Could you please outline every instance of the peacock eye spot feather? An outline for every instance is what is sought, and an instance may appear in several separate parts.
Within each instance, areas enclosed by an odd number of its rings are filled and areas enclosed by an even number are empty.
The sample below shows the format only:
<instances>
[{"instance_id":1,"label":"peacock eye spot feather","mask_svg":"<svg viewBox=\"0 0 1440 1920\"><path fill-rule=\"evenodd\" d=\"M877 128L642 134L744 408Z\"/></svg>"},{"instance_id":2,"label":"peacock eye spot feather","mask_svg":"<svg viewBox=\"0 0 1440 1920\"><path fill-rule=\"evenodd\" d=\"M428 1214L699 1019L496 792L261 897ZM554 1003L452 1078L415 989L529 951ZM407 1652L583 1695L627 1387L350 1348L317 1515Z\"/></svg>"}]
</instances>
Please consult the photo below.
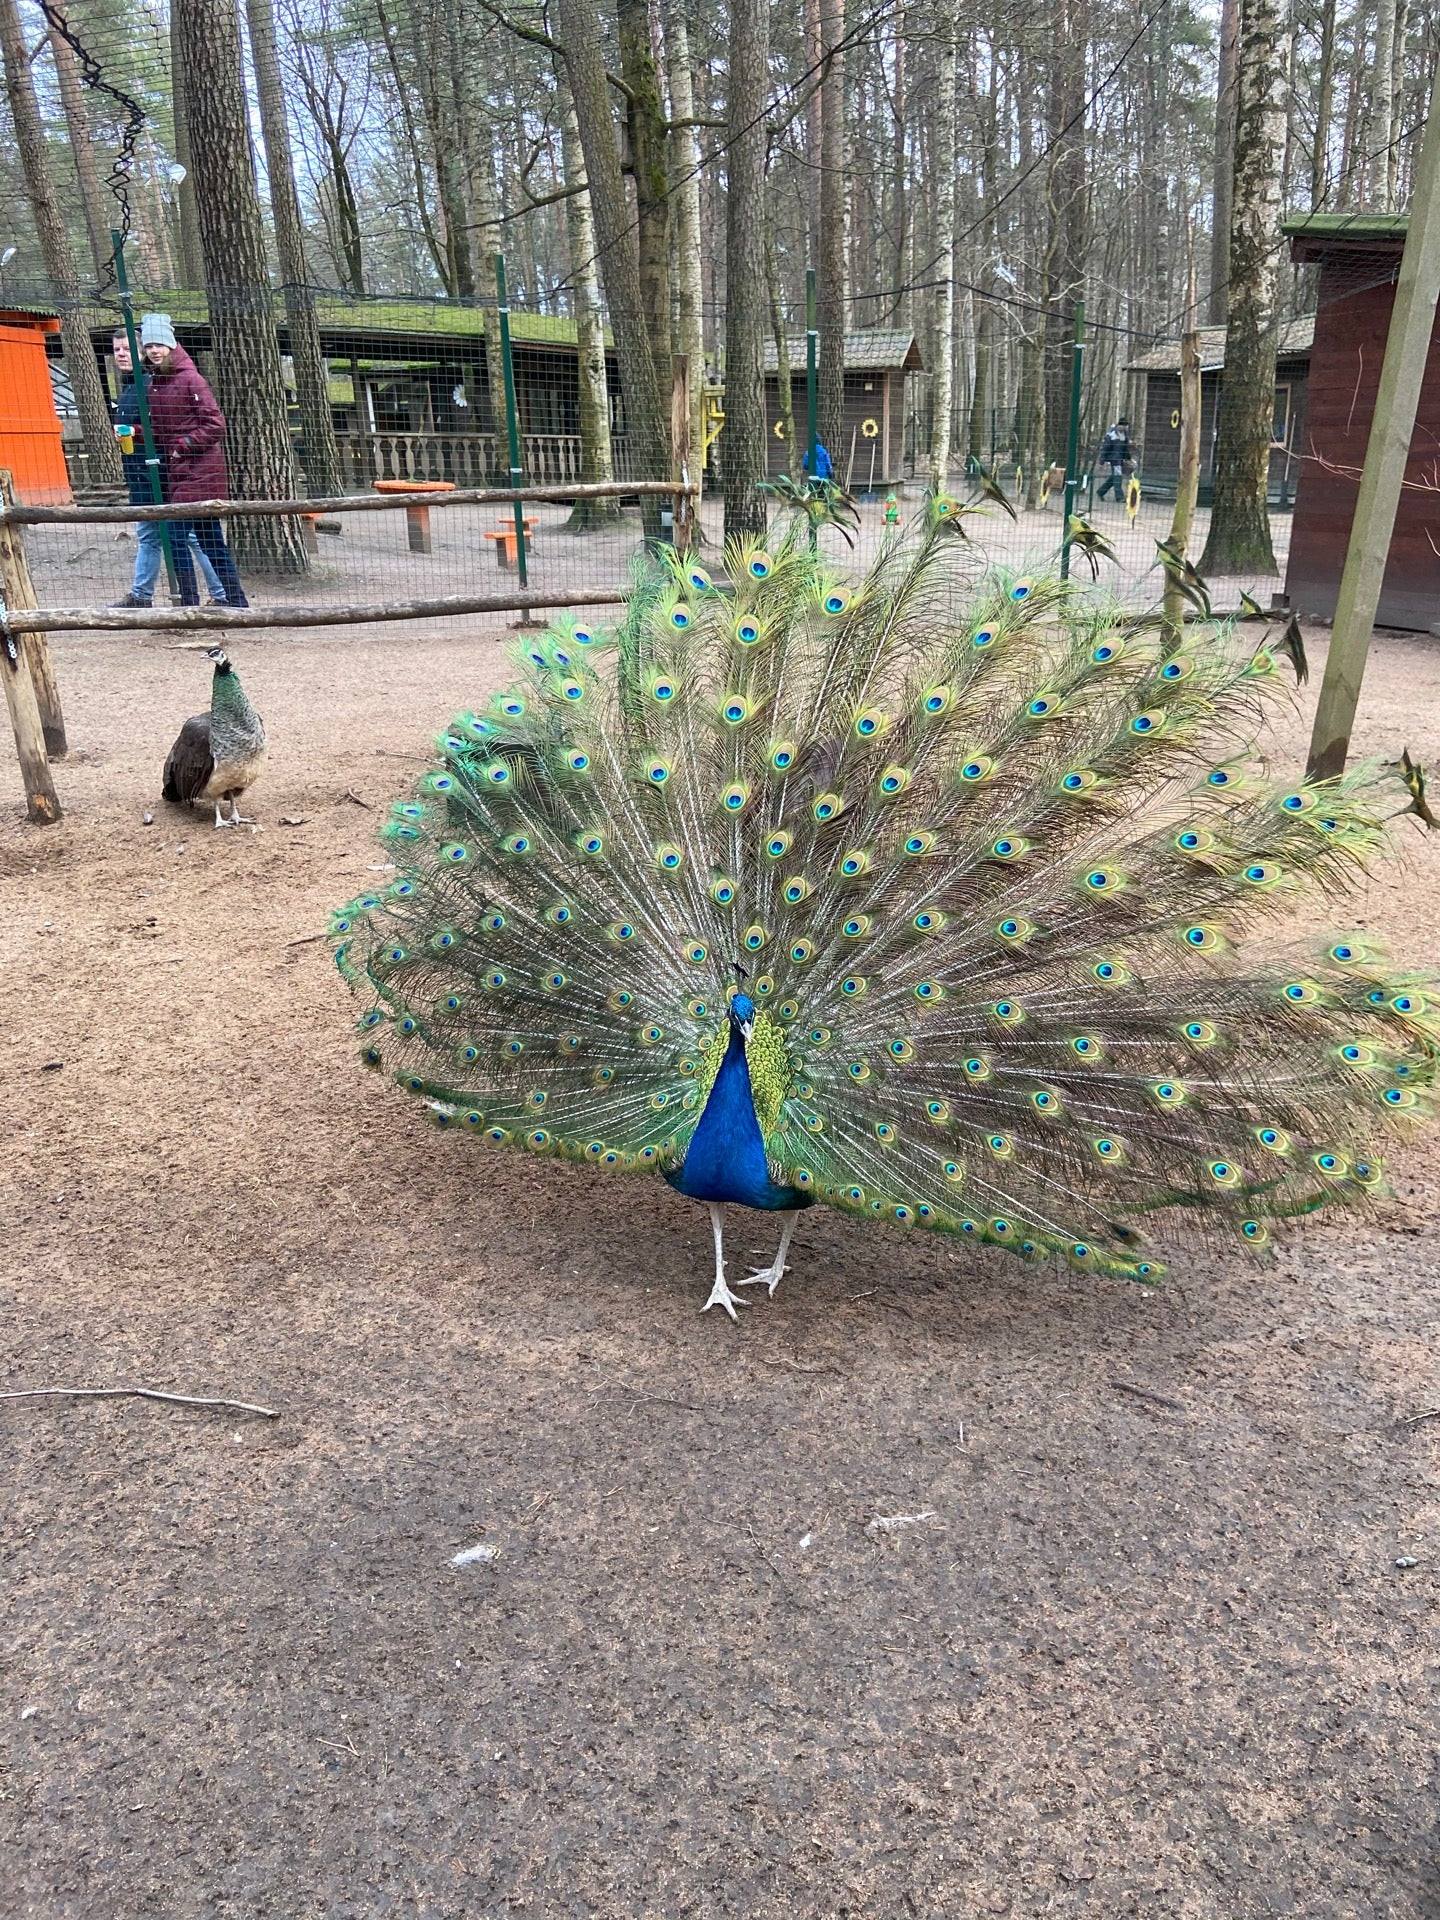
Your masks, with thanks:
<instances>
[{"instance_id":1,"label":"peacock eye spot feather","mask_svg":"<svg viewBox=\"0 0 1440 1920\"><path fill-rule=\"evenodd\" d=\"M709 950L704 944L696 942L685 949L685 957L692 964L698 965L703 964L708 960Z\"/></svg>"},{"instance_id":2,"label":"peacock eye spot feather","mask_svg":"<svg viewBox=\"0 0 1440 1920\"><path fill-rule=\"evenodd\" d=\"M746 568L752 578L761 579L767 578L773 568L773 561L770 555L762 550L758 550L751 555Z\"/></svg>"},{"instance_id":3,"label":"peacock eye spot feather","mask_svg":"<svg viewBox=\"0 0 1440 1920\"><path fill-rule=\"evenodd\" d=\"M913 990L914 997L922 1002L930 1002L935 1001L943 997L943 989L938 982L928 979L917 982Z\"/></svg>"},{"instance_id":4,"label":"peacock eye spot feather","mask_svg":"<svg viewBox=\"0 0 1440 1920\"><path fill-rule=\"evenodd\" d=\"M571 771L582 772L588 770L590 763L590 757L581 750L576 749L568 752L566 756L566 762Z\"/></svg>"},{"instance_id":5,"label":"peacock eye spot feather","mask_svg":"<svg viewBox=\"0 0 1440 1920\"><path fill-rule=\"evenodd\" d=\"M866 978L858 976L849 976L841 981L841 993L848 998L858 998L865 993L868 983Z\"/></svg>"},{"instance_id":6,"label":"peacock eye spot feather","mask_svg":"<svg viewBox=\"0 0 1440 1920\"><path fill-rule=\"evenodd\" d=\"M449 843L441 847L441 858L452 864L461 864L469 858L468 849L460 843Z\"/></svg>"},{"instance_id":7,"label":"peacock eye spot feather","mask_svg":"<svg viewBox=\"0 0 1440 1920\"><path fill-rule=\"evenodd\" d=\"M670 612L670 621L673 627L682 631L688 628L691 624L692 616L689 608L682 603L676 605Z\"/></svg>"},{"instance_id":8,"label":"peacock eye spot feather","mask_svg":"<svg viewBox=\"0 0 1440 1920\"><path fill-rule=\"evenodd\" d=\"M1233 784L1233 776L1224 769L1215 769L1207 777L1207 784L1216 788L1224 788Z\"/></svg>"},{"instance_id":9,"label":"peacock eye spot feather","mask_svg":"<svg viewBox=\"0 0 1440 1920\"><path fill-rule=\"evenodd\" d=\"M752 646L761 638L761 630L758 624L753 619L743 618L737 624L735 630L736 639L743 645Z\"/></svg>"},{"instance_id":10,"label":"peacock eye spot feather","mask_svg":"<svg viewBox=\"0 0 1440 1920\"><path fill-rule=\"evenodd\" d=\"M849 596L842 591L837 590L826 594L822 603L825 612L830 615L837 615L844 612L849 603Z\"/></svg>"},{"instance_id":11,"label":"peacock eye spot feather","mask_svg":"<svg viewBox=\"0 0 1440 1920\"><path fill-rule=\"evenodd\" d=\"M981 651L988 649L993 643L995 639L995 631L987 628L981 628L972 635L971 644L974 649Z\"/></svg>"},{"instance_id":12,"label":"peacock eye spot feather","mask_svg":"<svg viewBox=\"0 0 1440 1920\"><path fill-rule=\"evenodd\" d=\"M736 888L733 882L726 880L720 880L713 884L711 890L712 897L718 905L727 906L732 904L736 896Z\"/></svg>"},{"instance_id":13,"label":"peacock eye spot feather","mask_svg":"<svg viewBox=\"0 0 1440 1920\"><path fill-rule=\"evenodd\" d=\"M767 841L765 849L768 856L772 858L781 858L788 849L792 841L792 836L786 831L773 836Z\"/></svg>"},{"instance_id":14,"label":"peacock eye spot feather","mask_svg":"<svg viewBox=\"0 0 1440 1920\"><path fill-rule=\"evenodd\" d=\"M794 964L804 964L813 957L815 950L813 943L806 939L802 939L795 942L789 950L789 957Z\"/></svg>"}]
</instances>

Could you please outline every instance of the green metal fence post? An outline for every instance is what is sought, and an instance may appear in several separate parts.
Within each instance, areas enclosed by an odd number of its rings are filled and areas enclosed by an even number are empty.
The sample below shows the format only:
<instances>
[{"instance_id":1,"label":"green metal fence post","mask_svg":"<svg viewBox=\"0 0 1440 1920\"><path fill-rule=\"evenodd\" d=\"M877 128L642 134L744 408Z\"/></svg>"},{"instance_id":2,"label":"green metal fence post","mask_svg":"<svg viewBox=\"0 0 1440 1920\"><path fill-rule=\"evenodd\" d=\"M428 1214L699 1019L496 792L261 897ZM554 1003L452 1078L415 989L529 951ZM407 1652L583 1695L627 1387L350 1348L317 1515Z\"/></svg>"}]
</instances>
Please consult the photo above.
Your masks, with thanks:
<instances>
[{"instance_id":1,"label":"green metal fence post","mask_svg":"<svg viewBox=\"0 0 1440 1920\"><path fill-rule=\"evenodd\" d=\"M818 340L816 308L816 274L814 268L806 268L806 324L807 330L806 353L807 433L808 450L807 472L811 480L815 478L818 440L818 386L817 382Z\"/></svg>"},{"instance_id":2,"label":"green metal fence post","mask_svg":"<svg viewBox=\"0 0 1440 1920\"><path fill-rule=\"evenodd\" d=\"M515 384L511 346L505 261L503 255L497 252L494 257L500 337L499 345L502 358L506 412L510 483L517 490L523 483ZM521 592L528 591L528 569L526 552L524 503L518 499L514 506L517 568Z\"/></svg>"},{"instance_id":3,"label":"green metal fence post","mask_svg":"<svg viewBox=\"0 0 1440 1920\"><path fill-rule=\"evenodd\" d=\"M1064 525L1060 564L1061 579L1068 579L1070 562L1070 523L1080 482L1078 470L1080 418L1084 340L1084 300L1080 297L1075 301L1070 411L1064 495Z\"/></svg>"},{"instance_id":4,"label":"green metal fence post","mask_svg":"<svg viewBox=\"0 0 1440 1920\"><path fill-rule=\"evenodd\" d=\"M132 366L132 379L135 385L147 476L153 503L164 504L164 490L160 475L160 460L154 437L140 347L134 321L132 301L124 257L124 236L119 230L111 230L117 287ZM174 551L172 522L158 522L169 592L173 601L179 591Z\"/></svg>"}]
</instances>

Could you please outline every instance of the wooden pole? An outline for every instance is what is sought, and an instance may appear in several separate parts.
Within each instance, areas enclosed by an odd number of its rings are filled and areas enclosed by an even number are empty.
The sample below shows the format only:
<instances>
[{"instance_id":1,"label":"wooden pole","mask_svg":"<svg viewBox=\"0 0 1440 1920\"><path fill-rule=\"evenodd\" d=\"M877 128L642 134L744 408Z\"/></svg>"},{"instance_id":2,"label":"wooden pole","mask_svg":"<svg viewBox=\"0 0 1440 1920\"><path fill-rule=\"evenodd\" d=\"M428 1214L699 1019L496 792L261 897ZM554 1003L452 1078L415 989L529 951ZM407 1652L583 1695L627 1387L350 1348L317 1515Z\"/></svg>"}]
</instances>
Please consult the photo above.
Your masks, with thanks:
<instances>
[{"instance_id":1,"label":"wooden pole","mask_svg":"<svg viewBox=\"0 0 1440 1920\"><path fill-rule=\"evenodd\" d=\"M17 610L9 626L16 636L32 632L77 631L137 631L141 632L278 629L399 621L413 619L622 604L630 598L632 587L619 583L593 589L516 593L491 596L459 595L385 603L346 603L237 608L201 606L143 610L88 608Z\"/></svg>"},{"instance_id":2,"label":"wooden pole","mask_svg":"<svg viewBox=\"0 0 1440 1920\"><path fill-rule=\"evenodd\" d=\"M1397 512L1440 295L1440 89L1435 89L1414 185L1407 236L1327 660L1310 746L1307 777L1315 780L1337 777L1344 770Z\"/></svg>"},{"instance_id":3,"label":"wooden pole","mask_svg":"<svg viewBox=\"0 0 1440 1920\"><path fill-rule=\"evenodd\" d=\"M0 623L0 671L26 797L28 818L37 825L54 824L62 817L46 753L43 728L27 655L19 636Z\"/></svg>"},{"instance_id":4,"label":"wooden pole","mask_svg":"<svg viewBox=\"0 0 1440 1920\"><path fill-rule=\"evenodd\" d=\"M63 507L17 506L0 511L0 523L95 525L185 519L240 518L258 515L330 515L356 512L391 511L401 507L422 505L434 508L474 505L504 505L529 501L564 504L581 499L675 494L676 483L669 480L554 484L550 486L527 485L520 488L457 489L449 493L395 493L274 500L216 500L157 506L132 505Z\"/></svg>"},{"instance_id":5,"label":"wooden pole","mask_svg":"<svg viewBox=\"0 0 1440 1920\"><path fill-rule=\"evenodd\" d=\"M690 492L691 454L690 438L691 416L691 397L688 354L672 354L671 439L672 478L684 492L676 492L672 542L679 552L688 552L693 540L695 512L698 502L697 495Z\"/></svg>"},{"instance_id":6,"label":"wooden pole","mask_svg":"<svg viewBox=\"0 0 1440 1920\"><path fill-rule=\"evenodd\" d=\"M1198 493L1201 450L1201 365L1197 332L1189 331L1182 336L1180 372L1181 420L1175 503L1169 539L1178 559L1186 555ZM1180 645L1183 632L1184 602L1175 573L1167 570L1163 602L1163 617L1168 646L1173 650Z\"/></svg>"},{"instance_id":7,"label":"wooden pole","mask_svg":"<svg viewBox=\"0 0 1440 1920\"><path fill-rule=\"evenodd\" d=\"M63 758L67 751L66 733L48 645L42 632L23 633L19 639L40 719L47 757ZM0 523L0 603L8 614L37 607L20 528ZM0 503L7 507L15 504L12 475L9 469L0 469Z\"/></svg>"}]
</instances>

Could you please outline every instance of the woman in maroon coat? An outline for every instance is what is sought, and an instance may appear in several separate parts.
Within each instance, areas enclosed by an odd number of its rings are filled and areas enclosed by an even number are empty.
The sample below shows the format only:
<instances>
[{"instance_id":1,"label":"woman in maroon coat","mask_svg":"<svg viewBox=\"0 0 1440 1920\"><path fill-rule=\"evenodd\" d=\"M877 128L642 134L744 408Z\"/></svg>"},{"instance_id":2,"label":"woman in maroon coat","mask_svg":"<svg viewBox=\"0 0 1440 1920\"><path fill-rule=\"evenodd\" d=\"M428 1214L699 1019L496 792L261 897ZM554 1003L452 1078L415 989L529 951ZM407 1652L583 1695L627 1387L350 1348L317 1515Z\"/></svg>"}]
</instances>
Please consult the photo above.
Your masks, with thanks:
<instances>
[{"instance_id":1,"label":"woman in maroon coat","mask_svg":"<svg viewBox=\"0 0 1440 1920\"><path fill-rule=\"evenodd\" d=\"M156 442L166 458L170 501L177 503L225 498L229 489L224 450L225 419L209 387L184 349L179 347L168 315L147 313L142 320L140 345L150 377L148 400ZM176 537L183 542L191 531L222 583L225 604L243 607L248 603L218 518L176 524Z\"/></svg>"}]
</instances>

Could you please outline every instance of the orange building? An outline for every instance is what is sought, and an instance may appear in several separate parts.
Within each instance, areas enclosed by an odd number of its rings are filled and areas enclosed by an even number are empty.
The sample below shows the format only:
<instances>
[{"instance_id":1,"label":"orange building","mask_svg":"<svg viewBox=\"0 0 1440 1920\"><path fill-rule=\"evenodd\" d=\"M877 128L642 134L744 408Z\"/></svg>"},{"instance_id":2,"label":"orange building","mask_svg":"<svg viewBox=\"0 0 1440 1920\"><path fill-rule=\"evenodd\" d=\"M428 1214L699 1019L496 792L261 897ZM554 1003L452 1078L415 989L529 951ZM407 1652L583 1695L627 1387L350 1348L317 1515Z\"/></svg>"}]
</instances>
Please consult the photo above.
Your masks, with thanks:
<instances>
[{"instance_id":1,"label":"orange building","mask_svg":"<svg viewBox=\"0 0 1440 1920\"><path fill-rule=\"evenodd\" d=\"M46 351L46 337L59 331L59 319L23 311L0 310L0 468L11 471L18 500L27 505L70 504L72 497L62 445L62 430L55 406Z\"/></svg>"}]
</instances>

